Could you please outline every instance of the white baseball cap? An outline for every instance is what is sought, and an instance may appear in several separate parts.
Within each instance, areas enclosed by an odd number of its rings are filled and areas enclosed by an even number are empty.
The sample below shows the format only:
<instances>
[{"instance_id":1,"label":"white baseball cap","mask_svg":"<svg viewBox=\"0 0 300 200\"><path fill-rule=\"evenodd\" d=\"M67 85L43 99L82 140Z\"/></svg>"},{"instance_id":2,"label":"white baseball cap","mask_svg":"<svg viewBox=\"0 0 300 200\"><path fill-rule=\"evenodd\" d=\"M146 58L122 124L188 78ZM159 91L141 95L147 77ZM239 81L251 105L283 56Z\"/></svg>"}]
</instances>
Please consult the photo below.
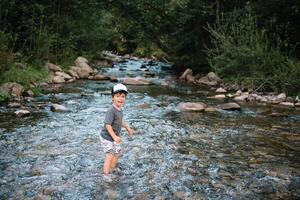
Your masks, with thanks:
<instances>
[{"instance_id":1,"label":"white baseball cap","mask_svg":"<svg viewBox=\"0 0 300 200\"><path fill-rule=\"evenodd\" d=\"M113 85L112 91L112 95L113 94L120 92L123 92L127 94L128 92L127 87L124 85L120 83L118 85L117 83L114 87Z\"/></svg>"}]
</instances>

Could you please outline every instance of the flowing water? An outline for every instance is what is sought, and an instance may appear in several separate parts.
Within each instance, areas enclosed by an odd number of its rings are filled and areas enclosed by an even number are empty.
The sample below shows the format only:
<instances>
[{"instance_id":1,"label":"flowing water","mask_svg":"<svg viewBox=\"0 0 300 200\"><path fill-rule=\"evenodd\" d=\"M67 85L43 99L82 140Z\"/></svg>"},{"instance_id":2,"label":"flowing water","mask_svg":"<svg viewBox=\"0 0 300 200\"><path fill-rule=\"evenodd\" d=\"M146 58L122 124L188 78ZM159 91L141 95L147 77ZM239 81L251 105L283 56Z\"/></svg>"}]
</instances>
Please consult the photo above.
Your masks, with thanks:
<instances>
[{"instance_id":1,"label":"flowing water","mask_svg":"<svg viewBox=\"0 0 300 200\"><path fill-rule=\"evenodd\" d=\"M111 105L110 89L114 83L103 81L80 81L66 85L56 92L41 95L26 105L32 111L29 117L17 118L12 115L13 111L1 108L0 117L0 189L0 199L167 199L300 199L300 111L284 110L289 117L273 118L269 116L274 108L248 104L242 105L242 111L219 111L211 113L195 113L180 112L176 107L178 103L189 101L195 102L200 101L210 105L223 103L207 99L208 91L195 86L181 84L175 81L167 65L160 63L149 66L142 65L144 61L129 61L117 64L112 68L103 70L108 74L120 77L141 75L148 70L157 75L150 80L156 84L149 86L128 86L130 92L124 109L125 119L139 132L131 138L123 131L122 140L123 154L118 163L124 174L114 174L113 183L102 183L101 176L104 155L99 144L99 134L107 108ZM51 103L63 104L69 110L66 112L50 112Z\"/></svg>"}]
</instances>

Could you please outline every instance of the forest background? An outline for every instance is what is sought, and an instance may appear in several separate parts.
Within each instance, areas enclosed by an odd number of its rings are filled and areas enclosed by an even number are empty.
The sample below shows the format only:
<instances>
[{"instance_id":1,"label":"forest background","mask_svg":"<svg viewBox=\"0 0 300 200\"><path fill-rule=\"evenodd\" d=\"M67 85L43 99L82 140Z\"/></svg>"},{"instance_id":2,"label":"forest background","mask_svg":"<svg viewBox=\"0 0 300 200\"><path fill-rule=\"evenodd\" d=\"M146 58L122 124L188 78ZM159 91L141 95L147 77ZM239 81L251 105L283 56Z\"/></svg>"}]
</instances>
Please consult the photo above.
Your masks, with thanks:
<instances>
[{"instance_id":1,"label":"forest background","mask_svg":"<svg viewBox=\"0 0 300 200\"><path fill-rule=\"evenodd\" d=\"M60 65L66 70L79 55L94 61L100 59L102 50L111 50L124 54L130 54L142 57L154 57L172 62L176 71L181 72L188 68L192 68L194 72L203 74L209 71L213 71L226 81L232 81L241 83L253 89L263 85L259 90L266 91L282 91L295 96L300 94L300 40L300 0L257 0L253 1L237 0L104 0L0 0L0 84L8 81L17 82L28 88L32 87L32 83L43 80L48 74L44 67L45 63L49 61ZM5 94L0 94L1 98L5 98Z\"/></svg>"}]
</instances>

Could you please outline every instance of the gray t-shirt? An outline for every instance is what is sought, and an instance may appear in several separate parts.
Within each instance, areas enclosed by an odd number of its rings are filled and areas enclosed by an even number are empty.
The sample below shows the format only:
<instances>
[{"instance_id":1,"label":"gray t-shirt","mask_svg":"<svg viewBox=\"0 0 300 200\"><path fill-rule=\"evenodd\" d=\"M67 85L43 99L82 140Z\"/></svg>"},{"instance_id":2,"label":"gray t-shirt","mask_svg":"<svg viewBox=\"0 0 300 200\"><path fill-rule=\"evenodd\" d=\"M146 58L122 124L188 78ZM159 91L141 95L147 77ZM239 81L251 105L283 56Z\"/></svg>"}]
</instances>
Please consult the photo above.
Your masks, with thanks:
<instances>
[{"instance_id":1,"label":"gray t-shirt","mask_svg":"<svg viewBox=\"0 0 300 200\"><path fill-rule=\"evenodd\" d=\"M113 106L111 106L106 113L104 123L104 125L102 129L101 134L102 138L103 138L110 141L114 141L110 134L108 132L105 126L108 124L112 126L113 130L117 136L119 136L121 131L123 118L123 113L121 109L121 111L117 109Z\"/></svg>"}]
</instances>

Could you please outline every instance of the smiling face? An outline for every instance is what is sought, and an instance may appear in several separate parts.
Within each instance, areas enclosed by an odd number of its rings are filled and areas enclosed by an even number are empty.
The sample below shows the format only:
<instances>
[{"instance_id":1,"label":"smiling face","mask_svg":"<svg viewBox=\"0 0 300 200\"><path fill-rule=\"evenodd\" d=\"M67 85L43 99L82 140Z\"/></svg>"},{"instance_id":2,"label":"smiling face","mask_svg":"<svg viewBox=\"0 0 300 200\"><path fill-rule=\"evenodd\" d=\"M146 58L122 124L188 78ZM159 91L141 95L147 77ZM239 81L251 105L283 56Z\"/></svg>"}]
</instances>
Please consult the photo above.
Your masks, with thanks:
<instances>
[{"instance_id":1,"label":"smiling face","mask_svg":"<svg viewBox=\"0 0 300 200\"><path fill-rule=\"evenodd\" d=\"M120 92L115 94L112 96L113 105L118 109L121 109L124 105L126 99L126 95L124 93Z\"/></svg>"}]
</instances>

